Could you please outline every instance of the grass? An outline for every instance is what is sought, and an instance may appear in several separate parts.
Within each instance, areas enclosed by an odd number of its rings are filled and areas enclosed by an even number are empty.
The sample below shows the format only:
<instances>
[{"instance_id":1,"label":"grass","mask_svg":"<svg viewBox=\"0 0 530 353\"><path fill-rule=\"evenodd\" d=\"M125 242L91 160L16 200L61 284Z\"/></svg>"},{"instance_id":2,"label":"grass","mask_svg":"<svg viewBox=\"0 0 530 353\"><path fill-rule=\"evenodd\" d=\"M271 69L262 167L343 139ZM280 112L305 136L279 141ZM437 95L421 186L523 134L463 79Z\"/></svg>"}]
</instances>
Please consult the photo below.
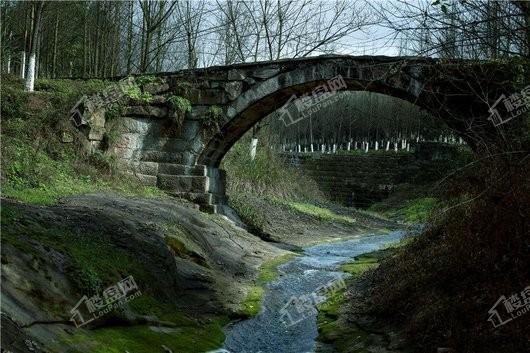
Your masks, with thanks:
<instances>
[{"instance_id":1,"label":"grass","mask_svg":"<svg viewBox=\"0 0 530 353\"><path fill-rule=\"evenodd\" d=\"M360 275L368 270L376 268L378 265L378 260L376 257L368 255L363 255L356 257L355 262L346 263L340 266L340 270L347 273L351 274L355 277Z\"/></svg>"},{"instance_id":2,"label":"grass","mask_svg":"<svg viewBox=\"0 0 530 353\"><path fill-rule=\"evenodd\" d=\"M2 154L1 158L2 164L1 176L3 196L29 203L42 204L52 204L64 196L100 191L107 192L112 191L126 195L136 195L146 197L161 197L166 195L154 187L145 187L134 177L120 174L117 170L117 161L111 156L100 152L88 154L82 147L82 137L69 121L69 111L81 96L103 90L109 83L104 81L96 80L75 81L71 80L38 80L36 84L36 92L31 93L25 92L19 80L11 76L3 75L1 91L2 99L1 111L2 119ZM73 143L65 143L61 140L64 133L73 137Z\"/></svg>"},{"instance_id":3,"label":"grass","mask_svg":"<svg viewBox=\"0 0 530 353\"><path fill-rule=\"evenodd\" d=\"M370 211L381 212L387 217L395 219L398 219L410 224L425 223L428 219L430 212L436 207L438 200L432 197L421 197L406 201L403 206L382 210L379 205L374 205L369 209Z\"/></svg>"},{"instance_id":4,"label":"grass","mask_svg":"<svg viewBox=\"0 0 530 353\"><path fill-rule=\"evenodd\" d=\"M249 132L243 137L232 147L223 160L221 166L227 173L227 192L230 197L243 193L247 193L253 195L292 199L315 199L321 196L314 181L308 178L292 167L286 165L282 159L272 150L267 146L270 146L266 134L260 134L258 140L258 144L256 156L253 161L250 156L250 146L251 136Z\"/></svg>"},{"instance_id":5,"label":"grass","mask_svg":"<svg viewBox=\"0 0 530 353\"><path fill-rule=\"evenodd\" d=\"M280 203L282 203L299 212L319 219L323 221L336 222L347 224L356 224L356 219L346 216L337 214L330 210L326 208L320 207L310 203L305 202L289 201L279 200Z\"/></svg>"}]
</instances>

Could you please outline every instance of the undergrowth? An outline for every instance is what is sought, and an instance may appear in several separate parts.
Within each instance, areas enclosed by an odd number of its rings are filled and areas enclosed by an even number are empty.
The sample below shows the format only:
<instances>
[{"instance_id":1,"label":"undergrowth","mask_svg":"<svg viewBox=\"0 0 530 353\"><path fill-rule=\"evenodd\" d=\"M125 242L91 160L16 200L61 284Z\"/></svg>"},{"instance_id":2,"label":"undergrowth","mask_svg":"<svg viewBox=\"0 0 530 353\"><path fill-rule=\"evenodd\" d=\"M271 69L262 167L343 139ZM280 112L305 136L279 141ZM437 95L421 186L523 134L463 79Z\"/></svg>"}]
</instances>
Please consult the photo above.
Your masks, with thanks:
<instances>
[{"instance_id":1,"label":"undergrowth","mask_svg":"<svg viewBox=\"0 0 530 353\"><path fill-rule=\"evenodd\" d=\"M445 198L432 213L432 226L423 234L398 251L396 255L383 262L372 277L373 312L385 322L392 322L403 330L410 343L421 351L435 351L437 347L449 347L460 353L507 353L530 351L530 337L528 330L530 323L530 315L521 315L497 329L487 320L491 318L490 311L502 295L509 297L522 292L529 285L530 267L528 228L528 216L530 212L530 190L528 157L519 159L504 155L477 163L463 174L453 178L447 186ZM497 309L502 310L505 306L501 304Z\"/></svg>"},{"instance_id":2,"label":"undergrowth","mask_svg":"<svg viewBox=\"0 0 530 353\"><path fill-rule=\"evenodd\" d=\"M104 89L109 83L98 80L37 80L35 93L24 92L22 85L14 76L3 75L1 91L2 141L2 167L1 176L3 196L32 203L47 204L54 203L62 196L99 191L114 191L128 195L159 196L164 194L154 188L142 186L135 178L122 175L117 172L117 161L105 153L87 153L83 145L83 138L69 120L69 111L84 94L88 95ZM72 136L73 143L63 142L63 135Z\"/></svg>"}]
</instances>

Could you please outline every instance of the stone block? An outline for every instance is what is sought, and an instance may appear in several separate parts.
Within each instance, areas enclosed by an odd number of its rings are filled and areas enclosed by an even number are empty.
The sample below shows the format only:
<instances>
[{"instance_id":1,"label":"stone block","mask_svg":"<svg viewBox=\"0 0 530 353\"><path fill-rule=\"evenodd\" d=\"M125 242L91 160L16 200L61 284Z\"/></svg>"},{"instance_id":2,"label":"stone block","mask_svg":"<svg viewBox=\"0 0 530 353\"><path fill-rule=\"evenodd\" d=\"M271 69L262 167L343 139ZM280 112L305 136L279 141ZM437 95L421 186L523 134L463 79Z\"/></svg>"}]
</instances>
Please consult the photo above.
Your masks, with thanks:
<instances>
[{"instance_id":1,"label":"stone block","mask_svg":"<svg viewBox=\"0 0 530 353\"><path fill-rule=\"evenodd\" d=\"M103 138L105 132L105 128L103 127L91 127L89 132L88 135L88 139L92 141L101 141Z\"/></svg>"},{"instance_id":2,"label":"stone block","mask_svg":"<svg viewBox=\"0 0 530 353\"><path fill-rule=\"evenodd\" d=\"M141 161L139 162L134 161L129 164L129 167L133 172L142 174L147 175L155 176L158 174L158 170L159 164L156 162Z\"/></svg>"},{"instance_id":3,"label":"stone block","mask_svg":"<svg viewBox=\"0 0 530 353\"><path fill-rule=\"evenodd\" d=\"M155 135L155 136L160 134L161 126L160 122L152 119L147 118L131 117L122 117L120 125L117 129L125 133L137 133L143 135Z\"/></svg>"},{"instance_id":4,"label":"stone block","mask_svg":"<svg viewBox=\"0 0 530 353\"><path fill-rule=\"evenodd\" d=\"M224 85L224 89L227 94L229 100L235 100L242 92L243 87L243 83L240 81L234 81L232 82L228 82Z\"/></svg>"},{"instance_id":5,"label":"stone block","mask_svg":"<svg viewBox=\"0 0 530 353\"><path fill-rule=\"evenodd\" d=\"M169 84L164 82L159 82L157 83L148 83L143 86L143 90L146 92L153 94L158 94L166 92L169 90Z\"/></svg>"},{"instance_id":6,"label":"stone block","mask_svg":"<svg viewBox=\"0 0 530 353\"><path fill-rule=\"evenodd\" d=\"M113 147L120 148L137 149L141 147L141 139L143 135L142 135L135 133L124 133L119 136L113 144Z\"/></svg>"},{"instance_id":7,"label":"stone block","mask_svg":"<svg viewBox=\"0 0 530 353\"><path fill-rule=\"evenodd\" d=\"M164 118L168 117L168 107L163 107L147 105L145 106L129 106L125 107L124 112L124 116L137 116L141 117L160 118Z\"/></svg>"},{"instance_id":8,"label":"stone block","mask_svg":"<svg viewBox=\"0 0 530 353\"><path fill-rule=\"evenodd\" d=\"M232 69L228 71L228 74L227 79L231 81L234 80L243 80L247 77L246 76L243 71L236 69Z\"/></svg>"},{"instance_id":9,"label":"stone block","mask_svg":"<svg viewBox=\"0 0 530 353\"><path fill-rule=\"evenodd\" d=\"M200 90L197 90L197 92L192 92L186 96L192 104L205 105L211 105L224 104L228 102L228 97L227 93L223 90L217 89L204 89Z\"/></svg>"},{"instance_id":10,"label":"stone block","mask_svg":"<svg viewBox=\"0 0 530 353\"><path fill-rule=\"evenodd\" d=\"M171 163L184 164L184 158L183 153L166 152L155 150L145 150L140 153L142 154L141 161L148 161L166 163Z\"/></svg>"},{"instance_id":11,"label":"stone block","mask_svg":"<svg viewBox=\"0 0 530 353\"><path fill-rule=\"evenodd\" d=\"M139 180L143 185L156 187L157 185L157 177L155 176L142 174L138 173L134 173L134 174Z\"/></svg>"},{"instance_id":12,"label":"stone block","mask_svg":"<svg viewBox=\"0 0 530 353\"><path fill-rule=\"evenodd\" d=\"M198 192L202 193L208 190L209 181L209 177L195 176L180 176L174 175L158 174L158 182L157 186L161 189L176 192Z\"/></svg>"},{"instance_id":13,"label":"stone block","mask_svg":"<svg viewBox=\"0 0 530 353\"><path fill-rule=\"evenodd\" d=\"M158 172L162 174L185 175L206 176L206 166L202 165L194 165L196 166L178 164L168 163L160 163L159 166Z\"/></svg>"},{"instance_id":14,"label":"stone block","mask_svg":"<svg viewBox=\"0 0 530 353\"><path fill-rule=\"evenodd\" d=\"M276 67L277 68L271 67L273 68L265 68L257 69L250 74L250 76L261 79L267 79L276 75L280 72L280 69Z\"/></svg>"}]
</instances>

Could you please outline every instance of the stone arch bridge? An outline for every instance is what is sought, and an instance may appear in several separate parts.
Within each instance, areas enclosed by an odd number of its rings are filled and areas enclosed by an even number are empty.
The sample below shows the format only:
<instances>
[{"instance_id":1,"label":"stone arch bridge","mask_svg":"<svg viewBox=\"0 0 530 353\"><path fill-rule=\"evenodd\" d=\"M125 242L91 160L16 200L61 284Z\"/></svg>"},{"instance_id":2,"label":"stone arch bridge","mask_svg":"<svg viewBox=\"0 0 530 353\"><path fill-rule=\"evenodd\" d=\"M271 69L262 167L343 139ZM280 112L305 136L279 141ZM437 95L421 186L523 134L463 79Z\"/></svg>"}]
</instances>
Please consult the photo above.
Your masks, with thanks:
<instances>
[{"instance_id":1,"label":"stone arch bridge","mask_svg":"<svg viewBox=\"0 0 530 353\"><path fill-rule=\"evenodd\" d=\"M141 104L132 100L127 101L119 119L105 119L105 108L84 106L84 111L74 118L92 146L102 146L118 156L128 169L144 182L200 204L205 211L218 212L225 206L225 176L219 165L224 155L241 136L260 120L298 97L309 96L314 107L331 96L333 90L363 90L381 93L408 101L430 112L434 117L442 119L476 151L489 150L499 141L499 129L493 125L491 109L501 96L514 90L506 83L513 82L510 71L499 65L458 61L450 62L427 58L367 56L322 56L318 57L213 67L156 74L156 80L144 80L142 91L151 93L152 99ZM176 97L185 97L191 104L191 111L175 103ZM118 139L105 141L111 130ZM286 114L284 121L291 122L292 116Z\"/></svg>"}]
</instances>

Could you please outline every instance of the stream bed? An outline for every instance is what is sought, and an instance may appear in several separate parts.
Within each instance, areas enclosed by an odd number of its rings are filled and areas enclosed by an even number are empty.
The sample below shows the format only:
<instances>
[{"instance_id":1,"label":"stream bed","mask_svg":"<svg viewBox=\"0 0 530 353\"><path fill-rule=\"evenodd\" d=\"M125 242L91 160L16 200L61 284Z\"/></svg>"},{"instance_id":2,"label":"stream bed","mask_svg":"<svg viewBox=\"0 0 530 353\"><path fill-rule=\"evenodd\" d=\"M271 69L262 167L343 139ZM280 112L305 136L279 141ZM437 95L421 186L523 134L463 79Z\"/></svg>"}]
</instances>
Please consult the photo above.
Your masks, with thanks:
<instances>
[{"instance_id":1,"label":"stream bed","mask_svg":"<svg viewBox=\"0 0 530 353\"><path fill-rule=\"evenodd\" d=\"M223 348L214 352L223 353L300 353L313 352L315 347L318 334L316 305L325 299L326 293L344 288L344 279L348 274L339 271L338 267L343 263L351 261L356 256L377 250L404 237L404 231L396 231L386 234L371 234L359 238L337 242L320 244L306 248L301 255L282 265L278 269L281 275L274 281L268 284L264 297L260 313L255 317L235 323L227 328L225 342Z\"/></svg>"}]
</instances>

